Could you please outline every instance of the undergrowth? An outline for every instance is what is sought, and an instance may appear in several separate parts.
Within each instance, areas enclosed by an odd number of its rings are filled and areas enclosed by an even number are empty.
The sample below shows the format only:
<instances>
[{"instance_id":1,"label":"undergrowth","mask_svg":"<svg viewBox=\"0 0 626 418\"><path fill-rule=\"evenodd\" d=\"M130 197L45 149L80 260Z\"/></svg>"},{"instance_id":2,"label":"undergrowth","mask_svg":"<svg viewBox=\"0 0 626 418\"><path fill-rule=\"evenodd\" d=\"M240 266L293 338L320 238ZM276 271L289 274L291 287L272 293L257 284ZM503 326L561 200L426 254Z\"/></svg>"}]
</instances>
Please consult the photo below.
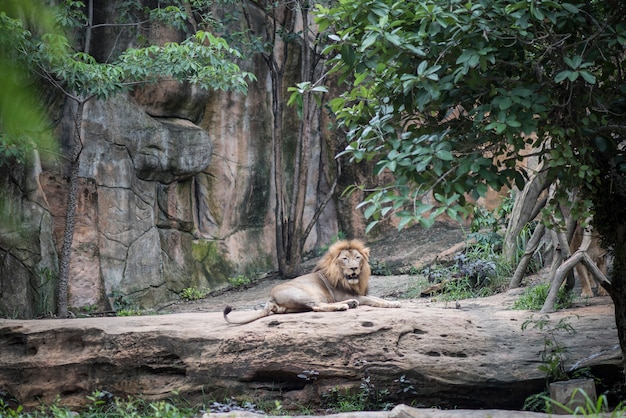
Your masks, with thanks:
<instances>
[{"instance_id":1,"label":"undergrowth","mask_svg":"<svg viewBox=\"0 0 626 418\"><path fill-rule=\"evenodd\" d=\"M526 289L512 305L512 309L517 310L538 310L542 309L550 289L550 283L545 282ZM565 287L561 287L554 307L558 310L565 309L573 306L575 299L575 295L571 290L567 290Z\"/></svg>"},{"instance_id":2,"label":"undergrowth","mask_svg":"<svg viewBox=\"0 0 626 418\"><path fill-rule=\"evenodd\" d=\"M57 398L54 402L40 405L27 412L22 406L10 406L6 400L0 398L0 417L15 418L72 418L76 417L91 418L152 418L156 417L167 418L189 418L195 416L201 409L197 407L190 407L183 402L163 401L149 402L139 398L120 399L105 391L97 391L87 397L90 402L86 407L78 411L61 405L61 399Z\"/></svg>"}]
</instances>

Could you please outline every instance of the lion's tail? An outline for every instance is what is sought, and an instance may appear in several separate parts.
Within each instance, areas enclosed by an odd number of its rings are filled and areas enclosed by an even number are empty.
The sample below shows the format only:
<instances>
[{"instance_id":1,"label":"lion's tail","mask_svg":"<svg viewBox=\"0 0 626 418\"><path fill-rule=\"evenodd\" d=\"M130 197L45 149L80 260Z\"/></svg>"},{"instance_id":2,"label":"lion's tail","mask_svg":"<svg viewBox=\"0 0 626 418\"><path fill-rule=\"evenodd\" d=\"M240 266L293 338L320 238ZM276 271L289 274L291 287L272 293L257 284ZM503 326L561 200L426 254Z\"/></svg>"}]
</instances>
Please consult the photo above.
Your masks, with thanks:
<instances>
[{"instance_id":1,"label":"lion's tail","mask_svg":"<svg viewBox=\"0 0 626 418\"><path fill-rule=\"evenodd\" d=\"M248 317L237 320L233 320L228 318L228 314L232 311L232 307L228 306L224 308L223 314L225 321L231 324L246 324L254 321L261 318L268 316L272 313L272 303L267 303L263 309L257 312L253 315Z\"/></svg>"}]
</instances>

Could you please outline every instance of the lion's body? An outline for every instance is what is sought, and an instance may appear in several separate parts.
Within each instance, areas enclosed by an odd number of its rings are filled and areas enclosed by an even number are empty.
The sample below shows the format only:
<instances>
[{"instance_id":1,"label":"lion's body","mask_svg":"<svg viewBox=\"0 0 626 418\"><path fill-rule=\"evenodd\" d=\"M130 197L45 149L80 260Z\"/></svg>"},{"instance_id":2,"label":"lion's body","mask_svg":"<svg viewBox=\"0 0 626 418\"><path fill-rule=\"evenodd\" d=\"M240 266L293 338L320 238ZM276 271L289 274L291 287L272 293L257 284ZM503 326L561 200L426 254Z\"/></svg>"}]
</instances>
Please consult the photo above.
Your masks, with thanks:
<instances>
[{"instance_id":1,"label":"lion's body","mask_svg":"<svg viewBox=\"0 0 626 418\"><path fill-rule=\"evenodd\" d=\"M369 265L369 249L365 247L361 241L355 240L334 243L317 264L313 272L296 278L276 286L271 290L269 300L263 309L250 317L235 321L228 318L231 308L227 306L224 311L224 317L227 322L237 324L244 324L269 315L273 313L292 313L310 311L341 311L356 307L360 304L378 307L391 308L400 307L400 303L387 301L373 296L367 296L369 280L371 273Z\"/></svg>"}]
</instances>

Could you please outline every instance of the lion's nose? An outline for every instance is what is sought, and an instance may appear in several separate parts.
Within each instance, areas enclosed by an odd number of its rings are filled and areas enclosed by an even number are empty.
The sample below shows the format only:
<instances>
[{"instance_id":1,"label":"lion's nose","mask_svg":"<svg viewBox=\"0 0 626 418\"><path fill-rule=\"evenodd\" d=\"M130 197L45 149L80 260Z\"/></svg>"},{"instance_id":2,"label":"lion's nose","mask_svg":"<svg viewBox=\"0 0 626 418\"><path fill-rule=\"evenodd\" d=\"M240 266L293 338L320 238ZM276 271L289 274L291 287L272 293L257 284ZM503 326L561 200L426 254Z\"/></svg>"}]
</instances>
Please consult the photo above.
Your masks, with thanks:
<instances>
[{"instance_id":1,"label":"lion's nose","mask_svg":"<svg viewBox=\"0 0 626 418\"><path fill-rule=\"evenodd\" d=\"M357 272L358 268L359 267L351 267L350 269L355 273Z\"/></svg>"}]
</instances>

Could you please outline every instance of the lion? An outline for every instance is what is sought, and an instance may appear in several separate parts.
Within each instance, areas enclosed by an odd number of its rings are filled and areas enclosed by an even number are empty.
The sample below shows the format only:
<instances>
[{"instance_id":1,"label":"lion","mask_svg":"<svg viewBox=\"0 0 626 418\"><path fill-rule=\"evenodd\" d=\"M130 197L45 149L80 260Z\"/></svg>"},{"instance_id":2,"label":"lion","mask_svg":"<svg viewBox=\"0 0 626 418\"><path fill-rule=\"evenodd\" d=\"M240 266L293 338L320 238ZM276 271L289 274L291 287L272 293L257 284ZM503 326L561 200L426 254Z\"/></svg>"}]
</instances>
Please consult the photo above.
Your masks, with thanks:
<instances>
[{"instance_id":1,"label":"lion","mask_svg":"<svg viewBox=\"0 0 626 418\"><path fill-rule=\"evenodd\" d=\"M367 296L369 279L371 274L369 263L369 249L359 240L343 240L334 243L320 260L312 272L278 285L272 288L269 299L263 309L251 316L236 320L230 319L228 315L233 309L228 305L224 310L224 319L230 324L245 324L273 314L294 313L312 311L320 312L343 311L362 305L385 308L399 308L401 304L395 301L387 301L377 297Z\"/></svg>"}]
</instances>

